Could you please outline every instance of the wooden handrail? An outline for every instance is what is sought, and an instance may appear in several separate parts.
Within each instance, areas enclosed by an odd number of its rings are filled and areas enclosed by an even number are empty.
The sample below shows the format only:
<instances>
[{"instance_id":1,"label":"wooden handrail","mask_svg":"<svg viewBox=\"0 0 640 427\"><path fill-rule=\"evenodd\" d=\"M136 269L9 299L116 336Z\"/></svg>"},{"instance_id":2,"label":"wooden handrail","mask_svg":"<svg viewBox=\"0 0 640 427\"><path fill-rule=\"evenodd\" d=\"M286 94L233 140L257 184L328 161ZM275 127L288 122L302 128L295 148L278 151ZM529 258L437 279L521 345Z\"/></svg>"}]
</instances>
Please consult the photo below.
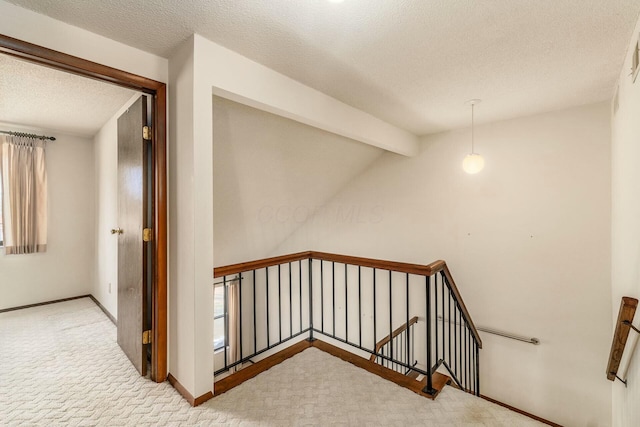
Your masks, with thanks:
<instances>
[{"instance_id":1,"label":"wooden handrail","mask_svg":"<svg viewBox=\"0 0 640 427\"><path fill-rule=\"evenodd\" d=\"M458 302L461 312L480 348L482 348L482 341L450 272L444 260L438 260L426 265L415 264L358 257L314 251L307 251L297 253L226 266L214 268L214 278L240 273L247 271L264 268L290 262L307 259L313 259L387 270L418 275L429 276L441 272L445 275L452 293Z\"/></svg>"},{"instance_id":2,"label":"wooden handrail","mask_svg":"<svg viewBox=\"0 0 640 427\"><path fill-rule=\"evenodd\" d=\"M237 274L247 271L254 270L296 261L310 258L312 252L308 251L296 253L247 262L214 268L214 278Z\"/></svg>"},{"instance_id":3,"label":"wooden handrail","mask_svg":"<svg viewBox=\"0 0 640 427\"><path fill-rule=\"evenodd\" d=\"M638 303L638 299L627 297L623 297L621 303L615 331L613 337L607 369L607 379L614 381L616 377L626 344Z\"/></svg>"},{"instance_id":4,"label":"wooden handrail","mask_svg":"<svg viewBox=\"0 0 640 427\"><path fill-rule=\"evenodd\" d=\"M415 316L409 320L408 324L406 323L402 324L401 326L395 329L392 333L381 340L376 344L375 349L375 353L378 353L381 348L403 332L409 328L409 327L418 322L418 318L419 317ZM375 361L377 354L372 354L369 361Z\"/></svg>"},{"instance_id":5,"label":"wooden handrail","mask_svg":"<svg viewBox=\"0 0 640 427\"><path fill-rule=\"evenodd\" d=\"M428 276L432 275L440 270L444 261L436 261L427 265L423 265L399 262L382 260L334 254L321 252L311 251L311 258L316 259L353 265L357 265L365 267L376 268L405 273Z\"/></svg>"}]
</instances>

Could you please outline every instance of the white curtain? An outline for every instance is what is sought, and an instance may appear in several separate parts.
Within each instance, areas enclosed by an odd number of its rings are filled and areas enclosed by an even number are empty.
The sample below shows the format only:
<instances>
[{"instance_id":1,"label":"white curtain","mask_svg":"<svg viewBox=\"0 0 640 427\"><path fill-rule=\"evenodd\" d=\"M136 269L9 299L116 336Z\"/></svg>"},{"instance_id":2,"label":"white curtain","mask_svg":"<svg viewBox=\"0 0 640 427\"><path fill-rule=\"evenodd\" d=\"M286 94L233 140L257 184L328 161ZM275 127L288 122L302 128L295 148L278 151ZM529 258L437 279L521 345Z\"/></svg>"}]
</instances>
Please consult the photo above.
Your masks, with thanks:
<instances>
[{"instance_id":1,"label":"white curtain","mask_svg":"<svg viewBox=\"0 0 640 427\"><path fill-rule=\"evenodd\" d=\"M46 251L47 239L47 177L45 163L45 142L37 139L22 137L0 135L0 173L2 188L2 206L5 254L26 254Z\"/></svg>"}]
</instances>

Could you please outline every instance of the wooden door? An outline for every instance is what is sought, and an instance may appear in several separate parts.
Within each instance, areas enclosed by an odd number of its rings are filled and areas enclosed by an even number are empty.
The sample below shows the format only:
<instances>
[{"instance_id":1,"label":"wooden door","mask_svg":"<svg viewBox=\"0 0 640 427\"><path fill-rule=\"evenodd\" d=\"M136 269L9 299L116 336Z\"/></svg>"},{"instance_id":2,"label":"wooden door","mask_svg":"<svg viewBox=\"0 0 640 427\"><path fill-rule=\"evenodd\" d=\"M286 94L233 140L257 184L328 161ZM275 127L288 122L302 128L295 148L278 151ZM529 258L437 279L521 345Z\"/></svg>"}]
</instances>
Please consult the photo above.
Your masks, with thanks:
<instances>
[{"instance_id":1,"label":"wooden door","mask_svg":"<svg viewBox=\"0 0 640 427\"><path fill-rule=\"evenodd\" d=\"M147 104L145 96L141 96L129 109L118 118L118 271L117 342L142 376L146 375L147 367L147 345L143 343L143 332L149 329L147 314L148 295L147 280L148 259L143 235L148 209L148 152L143 134L143 128L147 122Z\"/></svg>"}]
</instances>

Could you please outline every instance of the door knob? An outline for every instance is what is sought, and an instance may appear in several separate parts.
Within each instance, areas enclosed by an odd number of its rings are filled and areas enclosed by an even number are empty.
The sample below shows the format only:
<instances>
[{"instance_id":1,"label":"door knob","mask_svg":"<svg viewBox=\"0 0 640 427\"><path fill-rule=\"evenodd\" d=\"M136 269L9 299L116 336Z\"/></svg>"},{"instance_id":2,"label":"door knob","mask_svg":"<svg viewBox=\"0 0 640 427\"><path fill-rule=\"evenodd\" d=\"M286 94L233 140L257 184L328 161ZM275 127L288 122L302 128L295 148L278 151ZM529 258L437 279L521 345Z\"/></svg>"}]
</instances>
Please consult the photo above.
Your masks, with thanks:
<instances>
[{"instance_id":1,"label":"door knob","mask_svg":"<svg viewBox=\"0 0 640 427\"><path fill-rule=\"evenodd\" d=\"M111 234L123 234L123 230L121 228L117 228L115 229L111 229Z\"/></svg>"}]
</instances>

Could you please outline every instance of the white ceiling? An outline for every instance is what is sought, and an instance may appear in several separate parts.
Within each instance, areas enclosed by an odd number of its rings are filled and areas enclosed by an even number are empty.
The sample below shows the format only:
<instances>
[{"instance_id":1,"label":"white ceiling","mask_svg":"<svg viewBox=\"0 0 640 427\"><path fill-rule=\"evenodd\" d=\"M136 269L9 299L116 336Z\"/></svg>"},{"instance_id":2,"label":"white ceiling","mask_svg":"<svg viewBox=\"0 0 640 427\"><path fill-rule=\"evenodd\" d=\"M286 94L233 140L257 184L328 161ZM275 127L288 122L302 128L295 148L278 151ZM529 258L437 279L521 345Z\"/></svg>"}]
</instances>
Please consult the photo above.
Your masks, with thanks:
<instances>
[{"instance_id":1,"label":"white ceiling","mask_svg":"<svg viewBox=\"0 0 640 427\"><path fill-rule=\"evenodd\" d=\"M0 54L0 122L52 131L56 131L88 137L93 136L136 92L127 89L19 60L7 55Z\"/></svg>"},{"instance_id":2,"label":"white ceiling","mask_svg":"<svg viewBox=\"0 0 640 427\"><path fill-rule=\"evenodd\" d=\"M640 0L346 0L341 5L324 0L165 0L145 1L115 0L8 0L13 3L164 57L194 32L351 105L419 135L468 125L470 112L463 102L474 97L484 99L477 111L478 123L527 115L610 99L640 10Z\"/></svg>"}]
</instances>

